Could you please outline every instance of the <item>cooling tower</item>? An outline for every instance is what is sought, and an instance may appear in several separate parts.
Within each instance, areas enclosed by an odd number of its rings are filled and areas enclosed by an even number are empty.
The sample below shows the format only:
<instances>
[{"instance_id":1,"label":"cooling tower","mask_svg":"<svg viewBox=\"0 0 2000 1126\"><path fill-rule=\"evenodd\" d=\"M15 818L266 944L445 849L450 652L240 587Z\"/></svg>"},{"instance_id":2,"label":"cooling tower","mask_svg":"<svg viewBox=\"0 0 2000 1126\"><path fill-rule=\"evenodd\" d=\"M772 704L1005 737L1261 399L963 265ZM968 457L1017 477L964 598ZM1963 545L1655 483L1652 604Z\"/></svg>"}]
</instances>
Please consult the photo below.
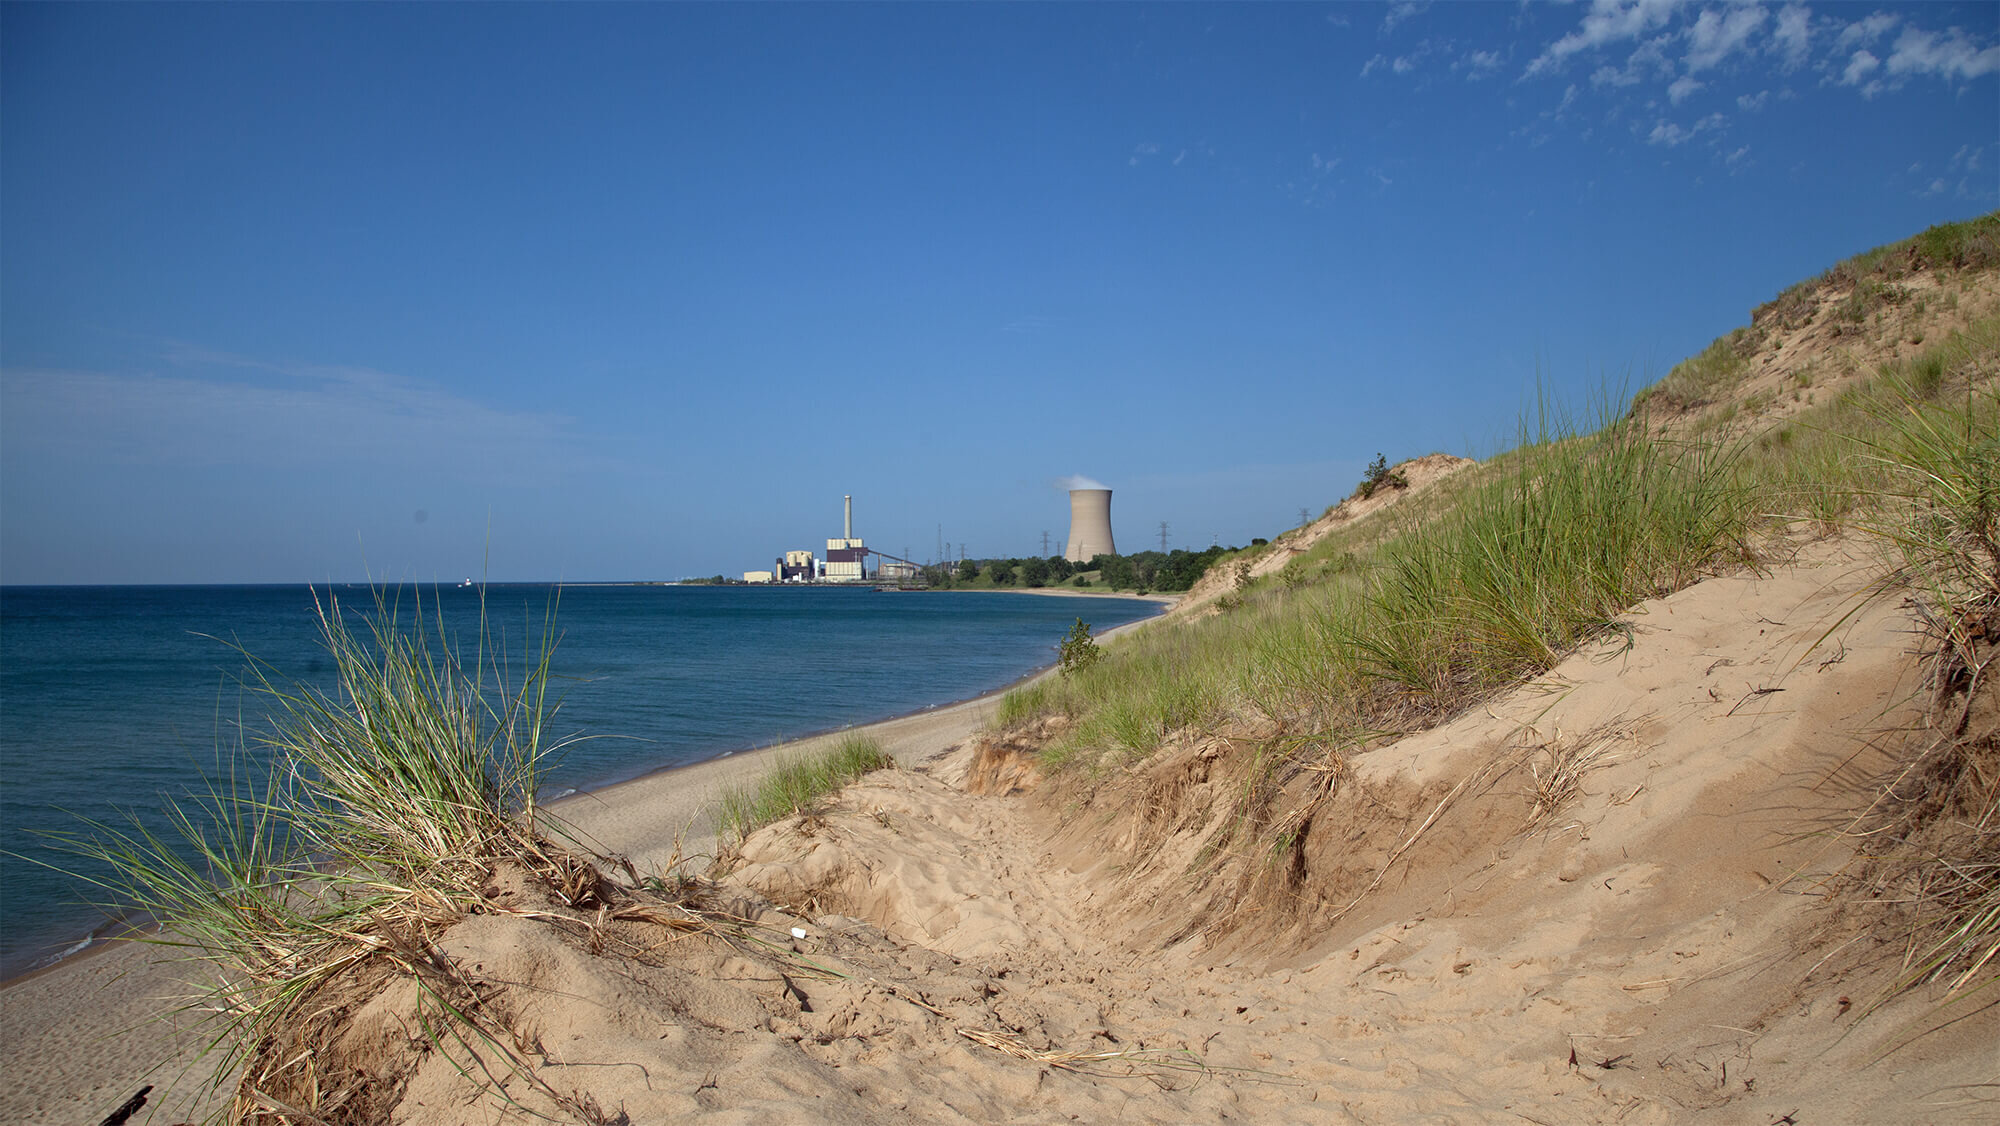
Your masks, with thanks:
<instances>
[{"instance_id":1,"label":"cooling tower","mask_svg":"<svg viewBox=\"0 0 2000 1126\"><path fill-rule=\"evenodd\" d=\"M1072 562L1087 562L1098 554L1116 554L1110 522L1111 489L1074 489L1069 492L1072 513L1070 533L1063 558Z\"/></svg>"}]
</instances>

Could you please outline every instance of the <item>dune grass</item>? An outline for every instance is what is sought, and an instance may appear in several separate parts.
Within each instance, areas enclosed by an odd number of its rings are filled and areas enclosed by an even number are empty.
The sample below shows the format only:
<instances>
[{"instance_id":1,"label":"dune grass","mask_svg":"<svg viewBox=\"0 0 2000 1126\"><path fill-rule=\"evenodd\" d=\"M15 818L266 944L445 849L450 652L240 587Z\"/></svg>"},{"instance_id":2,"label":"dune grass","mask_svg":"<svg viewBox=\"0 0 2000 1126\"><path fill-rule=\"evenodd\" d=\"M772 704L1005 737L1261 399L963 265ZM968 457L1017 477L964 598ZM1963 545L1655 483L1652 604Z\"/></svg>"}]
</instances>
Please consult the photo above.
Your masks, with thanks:
<instances>
[{"instance_id":1,"label":"dune grass","mask_svg":"<svg viewBox=\"0 0 2000 1126\"><path fill-rule=\"evenodd\" d=\"M1308 583L1264 582L1248 587L1243 606L1217 618L1142 631L1083 674L1019 688L1001 702L1002 725L1060 712L1076 721L1044 756L1051 765L1101 768L1150 755L1171 731L1233 715L1258 715L1337 743L1439 717L1551 666L1578 643L1609 630L1613 619L1636 601L1684 587L1706 568L1741 558L1753 506L1735 476L1732 451L1671 442L1632 422L1611 422L1587 435L1557 419L1509 454L1473 472L1446 505L1356 554L1343 543L1328 544L1320 557L1343 565L1308 562Z\"/></svg>"},{"instance_id":2,"label":"dune grass","mask_svg":"<svg viewBox=\"0 0 2000 1126\"><path fill-rule=\"evenodd\" d=\"M108 897L107 907L157 920L160 928L134 936L215 964L220 982L194 1007L218 1020L208 1050L220 1054L215 1083L241 1082L232 1121L273 1112L267 1103L342 1097L314 1089L310 1056L272 1050L280 1030L294 1033L322 1008L321 988L361 961L386 957L418 982L434 1020L422 1032L433 1039L491 1041L492 1033L437 976L424 953L431 936L482 902L482 887L497 863L512 861L540 871L560 866L536 807L536 788L567 740L550 740L546 729L558 705L548 697L549 663L554 649L553 608L539 649L513 677L484 627L471 663L462 663L441 619L426 624L421 604L407 623L379 592L373 612L359 627L334 599L318 605L322 639L337 675L333 692L283 683L252 657L251 686L271 707L267 770L211 780L205 790L168 803L169 836L157 836L132 817L129 827L95 822L59 839L58 846L107 866L110 874L92 880Z\"/></svg>"},{"instance_id":3,"label":"dune grass","mask_svg":"<svg viewBox=\"0 0 2000 1126\"><path fill-rule=\"evenodd\" d=\"M1907 954L1898 988L1939 981L1948 982L1947 997L2000 987L2000 731L1973 721L1980 700L1993 698L2000 657L2000 392L1989 378L1983 386L1968 389L1961 401L1941 401L1925 382L1894 382L1877 406L1884 432L1863 441L1869 455L1890 477L1870 528L1891 545L1904 564L1901 586L1923 632L1931 739L1890 784L1881 824L1864 827L1899 843L1898 851L1870 850L1884 859L1876 878L1905 886L1915 907L1905 938Z\"/></svg>"},{"instance_id":4,"label":"dune grass","mask_svg":"<svg viewBox=\"0 0 2000 1126\"><path fill-rule=\"evenodd\" d=\"M859 777L875 770L895 767L895 761L874 738L858 734L846 736L833 746L813 754L781 754L770 771L753 786L726 788L721 796L718 815L720 835L739 842L760 827L783 818L811 813L825 798Z\"/></svg>"}]
</instances>

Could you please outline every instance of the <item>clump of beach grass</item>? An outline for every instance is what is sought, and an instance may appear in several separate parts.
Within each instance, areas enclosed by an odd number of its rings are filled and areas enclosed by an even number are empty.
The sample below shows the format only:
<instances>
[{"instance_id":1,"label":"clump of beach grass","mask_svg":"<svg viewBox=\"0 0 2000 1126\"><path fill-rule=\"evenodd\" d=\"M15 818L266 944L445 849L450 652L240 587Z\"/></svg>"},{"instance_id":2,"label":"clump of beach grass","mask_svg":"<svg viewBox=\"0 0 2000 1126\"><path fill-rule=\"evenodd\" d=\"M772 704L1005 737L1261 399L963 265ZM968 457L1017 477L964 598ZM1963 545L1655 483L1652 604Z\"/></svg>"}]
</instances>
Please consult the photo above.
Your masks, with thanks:
<instances>
[{"instance_id":1,"label":"clump of beach grass","mask_svg":"<svg viewBox=\"0 0 2000 1126\"><path fill-rule=\"evenodd\" d=\"M871 771L894 767L895 761L873 737L856 734L844 737L832 747L810 754L781 754L770 771L752 786L725 788L719 804L719 833L738 842L760 827L782 819L812 813L826 797Z\"/></svg>"},{"instance_id":2,"label":"clump of beach grass","mask_svg":"<svg viewBox=\"0 0 2000 1126\"><path fill-rule=\"evenodd\" d=\"M1887 786L1870 835L1898 843L1898 850L1877 850L1876 881L1905 888L1913 908L1898 990L1927 982L1948 982L1947 997L2000 985L2000 727L1991 719L2000 654L2000 392L1989 380L1956 403L1939 403L1930 387L1895 383L1883 405L1887 433L1864 441L1870 455L1887 469L1894 484L1881 495L1882 519L1870 527L1892 546L1903 566L1899 576L1924 636L1929 737Z\"/></svg>"},{"instance_id":3,"label":"clump of beach grass","mask_svg":"<svg viewBox=\"0 0 2000 1126\"><path fill-rule=\"evenodd\" d=\"M499 865L518 865L579 899L598 886L594 868L553 843L535 795L547 769L568 741L547 733L557 705L547 694L554 646L553 606L539 648L513 676L484 625L472 661L462 662L441 618L426 624L421 604L408 624L378 592L373 613L359 627L334 598L316 603L323 643L335 669L332 691L283 683L272 668L252 658L249 686L269 704L268 768L211 780L205 791L167 804L168 834L96 822L59 840L60 845L109 869L93 879L116 910L154 919L159 927L133 936L213 964L217 983L193 1006L216 1019L206 1055L216 1059L215 1084L238 1084L229 1121L357 1121L377 1111L366 1083L330 1086L315 1068L314 1027L339 1006L337 982L364 963L375 962L418 983L424 1011L420 1033L435 1046L490 1047L504 1060L520 1063L505 1034L457 977L431 954L431 940L449 924L484 905L483 888Z\"/></svg>"}]
</instances>

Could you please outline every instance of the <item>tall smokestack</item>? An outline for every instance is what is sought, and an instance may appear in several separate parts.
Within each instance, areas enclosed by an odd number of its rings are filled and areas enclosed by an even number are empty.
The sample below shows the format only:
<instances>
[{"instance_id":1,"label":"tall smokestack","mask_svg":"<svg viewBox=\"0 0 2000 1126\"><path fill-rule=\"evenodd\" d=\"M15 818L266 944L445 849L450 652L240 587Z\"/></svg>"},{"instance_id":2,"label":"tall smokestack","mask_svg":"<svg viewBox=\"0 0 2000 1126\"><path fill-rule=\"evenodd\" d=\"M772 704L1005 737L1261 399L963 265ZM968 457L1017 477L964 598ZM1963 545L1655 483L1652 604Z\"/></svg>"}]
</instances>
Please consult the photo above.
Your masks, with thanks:
<instances>
[{"instance_id":1,"label":"tall smokestack","mask_svg":"<svg viewBox=\"0 0 2000 1126\"><path fill-rule=\"evenodd\" d=\"M853 539L852 526L852 496L847 494L844 498L845 506L844 528L843 539Z\"/></svg>"},{"instance_id":2,"label":"tall smokestack","mask_svg":"<svg viewBox=\"0 0 2000 1126\"><path fill-rule=\"evenodd\" d=\"M1071 527L1063 558L1072 562L1087 562L1098 554L1116 554L1110 522L1110 504L1112 491L1108 489L1071 489L1069 493L1071 505Z\"/></svg>"}]
</instances>

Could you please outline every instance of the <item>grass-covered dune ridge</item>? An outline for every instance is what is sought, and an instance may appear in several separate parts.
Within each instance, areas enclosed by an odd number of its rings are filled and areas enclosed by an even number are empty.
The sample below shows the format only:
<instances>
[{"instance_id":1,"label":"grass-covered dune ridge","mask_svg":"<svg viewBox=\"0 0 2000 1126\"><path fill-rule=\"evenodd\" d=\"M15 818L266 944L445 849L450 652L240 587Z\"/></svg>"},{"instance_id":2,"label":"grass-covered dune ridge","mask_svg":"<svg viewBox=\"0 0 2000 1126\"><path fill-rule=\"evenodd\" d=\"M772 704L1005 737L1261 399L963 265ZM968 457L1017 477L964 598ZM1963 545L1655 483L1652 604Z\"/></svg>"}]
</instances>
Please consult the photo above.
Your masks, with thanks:
<instances>
[{"instance_id":1,"label":"grass-covered dune ridge","mask_svg":"<svg viewBox=\"0 0 2000 1126\"><path fill-rule=\"evenodd\" d=\"M1279 896L1260 903L1263 929L1325 915L1339 894L1315 891L1299 863L1323 802L1351 777L1352 756L1445 719L1546 671L1582 644L1615 636L1626 609L1714 574L1760 568L1823 536L1859 536L1894 558L1883 588L1925 607L1938 735L1910 769L1932 781L1891 792L1870 816L1900 821L1886 836L1910 841L1942 817L1960 826L1920 864L1895 868L1900 879L1954 887L1924 926L1958 939L1930 968L1995 983L1995 785L1993 735L1966 720L1992 692L1984 661L1999 573L1991 545L2000 449L2000 261L1994 249L2000 216L1984 216L1859 256L1758 311L1756 328L1731 333L1636 397L1636 405L1581 426L1544 414L1513 450L1448 477L1426 495L1344 527L1259 578L1239 570L1213 616L1177 617L1113 647L1088 671L1019 688L1005 699L1000 720L1052 775L1063 800L1084 809L1130 805L1139 780L1199 744L1245 748L1220 818L1229 825L1190 872L1228 932L1256 887ZM1160 816L1184 822L1191 814L1167 801ZM1799 393L1780 402L1764 386L1775 382Z\"/></svg>"}]
</instances>

